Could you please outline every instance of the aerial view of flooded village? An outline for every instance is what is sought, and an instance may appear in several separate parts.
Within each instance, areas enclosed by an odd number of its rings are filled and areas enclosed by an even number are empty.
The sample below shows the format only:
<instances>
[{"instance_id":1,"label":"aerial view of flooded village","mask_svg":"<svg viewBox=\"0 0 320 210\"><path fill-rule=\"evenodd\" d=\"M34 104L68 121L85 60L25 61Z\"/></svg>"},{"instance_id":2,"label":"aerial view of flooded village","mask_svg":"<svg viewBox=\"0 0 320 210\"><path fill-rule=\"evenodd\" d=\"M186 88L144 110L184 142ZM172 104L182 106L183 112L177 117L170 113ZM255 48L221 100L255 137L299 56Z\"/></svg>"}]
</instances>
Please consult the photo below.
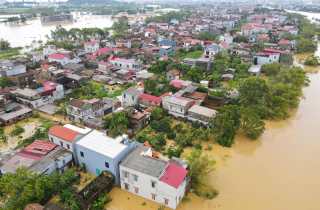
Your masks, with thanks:
<instances>
[{"instance_id":1,"label":"aerial view of flooded village","mask_svg":"<svg viewBox=\"0 0 320 210\"><path fill-rule=\"evenodd\" d=\"M320 56L320 0L287 1L268 0L199 0L158 0L0 0L0 210L238 210L320 210Z\"/></svg>"}]
</instances>

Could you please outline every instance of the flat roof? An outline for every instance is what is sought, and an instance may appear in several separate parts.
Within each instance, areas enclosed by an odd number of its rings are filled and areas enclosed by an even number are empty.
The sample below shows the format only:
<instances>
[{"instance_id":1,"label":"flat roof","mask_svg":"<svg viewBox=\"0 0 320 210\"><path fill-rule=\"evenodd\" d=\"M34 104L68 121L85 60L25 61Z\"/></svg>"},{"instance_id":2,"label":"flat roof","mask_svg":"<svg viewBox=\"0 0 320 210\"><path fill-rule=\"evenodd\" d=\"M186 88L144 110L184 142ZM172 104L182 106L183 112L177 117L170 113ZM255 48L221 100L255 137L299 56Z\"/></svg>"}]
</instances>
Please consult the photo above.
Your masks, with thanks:
<instances>
[{"instance_id":1,"label":"flat roof","mask_svg":"<svg viewBox=\"0 0 320 210\"><path fill-rule=\"evenodd\" d=\"M189 110L189 114L191 112L195 113L209 117L213 117L216 113L216 110L215 110L208 108L197 105L193 105Z\"/></svg>"},{"instance_id":2,"label":"flat roof","mask_svg":"<svg viewBox=\"0 0 320 210\"><path fill-rule=\"evenodd\" d=\"M253 65L249 68L248 72L256 73L260 72L261 68L261 65Z\"/></svg>"},{"instance_id":3,"label":"flat roof","mask_svg":"<svg viewBox=\"0 0 320 210\"><path fill-rule=\"evenodd\" d=\"M20 155L16 155L14 156L2 166L1 165L0 169L9 172L14 173L17 168L22 167L27 168L27 169L35 163L36 163L36 160L25 157L19 156Z\"/></svg>"},{"instance_id":4,"label":"flat roof","mask_svg":"<svg viewBox=\"0 0 320 210\"><path fill-rule=\"evenodd\" d=\"M27 113L33 111L29 108L24 107L26 108L21 108L20 110L9 112L11 113L7 113L0 115L0 118L6 121L10 119L14 118Z\"/></svg>"},{"instance_id":5,"label":"flat roof","mask_svg":"<svg viewBox=\"0 0 320 210\"><path fill-rule=\"evenodd\" d=\"M96 130L94 130L86 135L76 143L77 145L82 146L88 149L96 152L111 158L114 158L119 154L125 149L128 147L120 142L120 138L121 138L122 141L122 137L116 137L118 138L114 139L110 137L103 135L105 134Z\"/></svg>"}]
</instances>

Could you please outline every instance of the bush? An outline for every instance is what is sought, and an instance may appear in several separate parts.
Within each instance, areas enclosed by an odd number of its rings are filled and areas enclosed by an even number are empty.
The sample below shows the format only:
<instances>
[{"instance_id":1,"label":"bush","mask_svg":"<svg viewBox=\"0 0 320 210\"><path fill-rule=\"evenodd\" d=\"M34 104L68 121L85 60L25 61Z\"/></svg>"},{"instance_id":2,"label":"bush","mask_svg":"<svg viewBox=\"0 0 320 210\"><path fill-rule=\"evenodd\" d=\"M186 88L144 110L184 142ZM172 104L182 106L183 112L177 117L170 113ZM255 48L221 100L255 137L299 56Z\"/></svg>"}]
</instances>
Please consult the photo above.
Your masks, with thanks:
<instances>
[{"instance_id":1,"label":"bush","mask_svg":"<svg viewBox=\"0 0 320 210\"><path fill-rule=\"evenodd\" d=\"M24 132L26 130L24 128L18 125L17 126L16 124L14 129L10 134L11 138L13 136L17 136Z\"/></svg>"},{"instance_id":2,"label":"bush","mask_svg":"<svg viewBox=\"0 0 320 210\"><path fill-rule=\"evenodd\" d=\"M176 125L173 127L174 131L175 129L178 134L182 129L183 127L183 124L181 123Z\"/></svg>"},{"instance_id":3,"label":"bush","mask_svg":"<svg viewBox=\"0 0 320 210\"><path fill-rule=\"evenodd\" d=\"M181 148L175 149L174 147L170 146L167 150L167 152L166 152L169 158L171 159L173 156L179 158L183 152L183 148Z\"/></svg>"},{"instance_id":4,"label":"bush","mask_svg":"<svg viewBox=\"0 0 320 210\"><path fill-rule=\"evenodd\" d=\"M36 111L35 109L34 113L33 118L38 118L40 115L37 109Z\"/></svg>"},{"instance_id":5,"label":"bush","mask_svg":"<svg viewBox=\"0 0 320 210\"><path fill-rule=\"evenodd\" d=\"M4 128L2 127L0 127L0 135L3 135L4 133Z\"/></svg>"},{"instance_id":6,"label":"bush","mask_svg":"<svg viewBox=\"0 0 320 210\"><path fill-rule=\"evenodd\" d=\"M168 139L173 140L176 138L176 134L173 132L172 132L168 134L167 137Z\"/></svg>"}]
</instances>

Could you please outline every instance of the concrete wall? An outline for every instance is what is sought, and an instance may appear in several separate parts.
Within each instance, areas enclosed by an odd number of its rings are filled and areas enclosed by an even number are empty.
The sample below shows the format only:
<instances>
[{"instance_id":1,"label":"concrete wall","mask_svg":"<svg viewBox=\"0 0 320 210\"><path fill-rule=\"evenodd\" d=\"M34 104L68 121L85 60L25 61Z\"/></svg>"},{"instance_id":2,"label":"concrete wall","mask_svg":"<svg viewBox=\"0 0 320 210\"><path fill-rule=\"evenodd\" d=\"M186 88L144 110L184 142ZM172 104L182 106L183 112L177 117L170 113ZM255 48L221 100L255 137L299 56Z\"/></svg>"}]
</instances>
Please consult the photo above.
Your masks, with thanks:
<instances>
[{"instance_id":1,"label":"concrete wall","mask_svg":"<svg viewBox=\"0 0 320 210\"><path fill-rule=\"evenodd\" d=\"M71 161L72 163L73 156L74 155L70 154L62 160L58 162L56 162L57 166L56 164L57 168L57 173L61 174L60 175L67 171L68 169L68 165Z\"/></svg>"},{"instance_id":2,"label":"concrete wall","mask_svg":"<svg viewBox=\"0 0 320 210\"><path fill-rule=\"evenodd\" d=\"M134 96L127 94L122 94L122 107L127 107L133 105L138 105L139 103L139 98L142 93L141 91L141 94L137 95L139 96Z\"/></svg>"},{"instance_id":3,"label":"concrete wall","mask_svg":"<svg viewBox=\"0 0 320 210\"><path fill-rule=\"evenodd\" d=\"M263 65L269 63L275 62L279 62L280 55L269 55L268 57L264 57L258 56L257 60L257 64L259 65Z\"/></svg>"},{"instance_id":4,"label":"concrete wall","mask_svg":"<svg viewBox=\"0 0 320 210\"><path fill-rule=\"evenodd\" d=\"M158 177L154 177L126 167L120 165L120 173L121 189L142 197L173 209L176 209L181 200L185 193L186 184L184 180L181 185L177 189L161 181L159 181ZM128 177L125 179L124 171L128 173ZM136 182L134 179L134 174L138 177ZM155 182L155 188L152 188L152 182ZM168 205L165 205L165 199L169 200L168 201ZM125 185L128 185L128 189L127 191ZM156 195L154 200L152 195ZM138 190L136 193L136 189ZM180 197L180 201L179 200Z\"/></svg>"}]
</instances>

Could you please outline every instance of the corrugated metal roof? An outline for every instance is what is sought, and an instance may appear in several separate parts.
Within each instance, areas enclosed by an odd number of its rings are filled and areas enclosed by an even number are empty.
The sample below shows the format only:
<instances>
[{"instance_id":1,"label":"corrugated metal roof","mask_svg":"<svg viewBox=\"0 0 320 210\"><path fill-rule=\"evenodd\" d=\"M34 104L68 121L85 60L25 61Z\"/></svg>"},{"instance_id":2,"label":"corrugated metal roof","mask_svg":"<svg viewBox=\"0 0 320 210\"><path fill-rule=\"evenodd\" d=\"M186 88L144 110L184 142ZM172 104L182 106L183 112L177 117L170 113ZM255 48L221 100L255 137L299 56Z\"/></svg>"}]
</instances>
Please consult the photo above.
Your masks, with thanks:
<instances>
[{"instance_id":1,"label":"corrugated metal roof","mask_svg":"<svg viewBox=\"0 0 320 210\"><path fill-rule=\"evenodd\" d=\"M79 140L76 144L84 147L88 149L96 152L111 158L114 158L119 154L125 149L127 148L127 146L119 142L119 139L114 139L110 137L105 136L104 133L100 132L96 130L93 130L93 131L84 136L83 138Z\"/></svg>"}]
</instances>

